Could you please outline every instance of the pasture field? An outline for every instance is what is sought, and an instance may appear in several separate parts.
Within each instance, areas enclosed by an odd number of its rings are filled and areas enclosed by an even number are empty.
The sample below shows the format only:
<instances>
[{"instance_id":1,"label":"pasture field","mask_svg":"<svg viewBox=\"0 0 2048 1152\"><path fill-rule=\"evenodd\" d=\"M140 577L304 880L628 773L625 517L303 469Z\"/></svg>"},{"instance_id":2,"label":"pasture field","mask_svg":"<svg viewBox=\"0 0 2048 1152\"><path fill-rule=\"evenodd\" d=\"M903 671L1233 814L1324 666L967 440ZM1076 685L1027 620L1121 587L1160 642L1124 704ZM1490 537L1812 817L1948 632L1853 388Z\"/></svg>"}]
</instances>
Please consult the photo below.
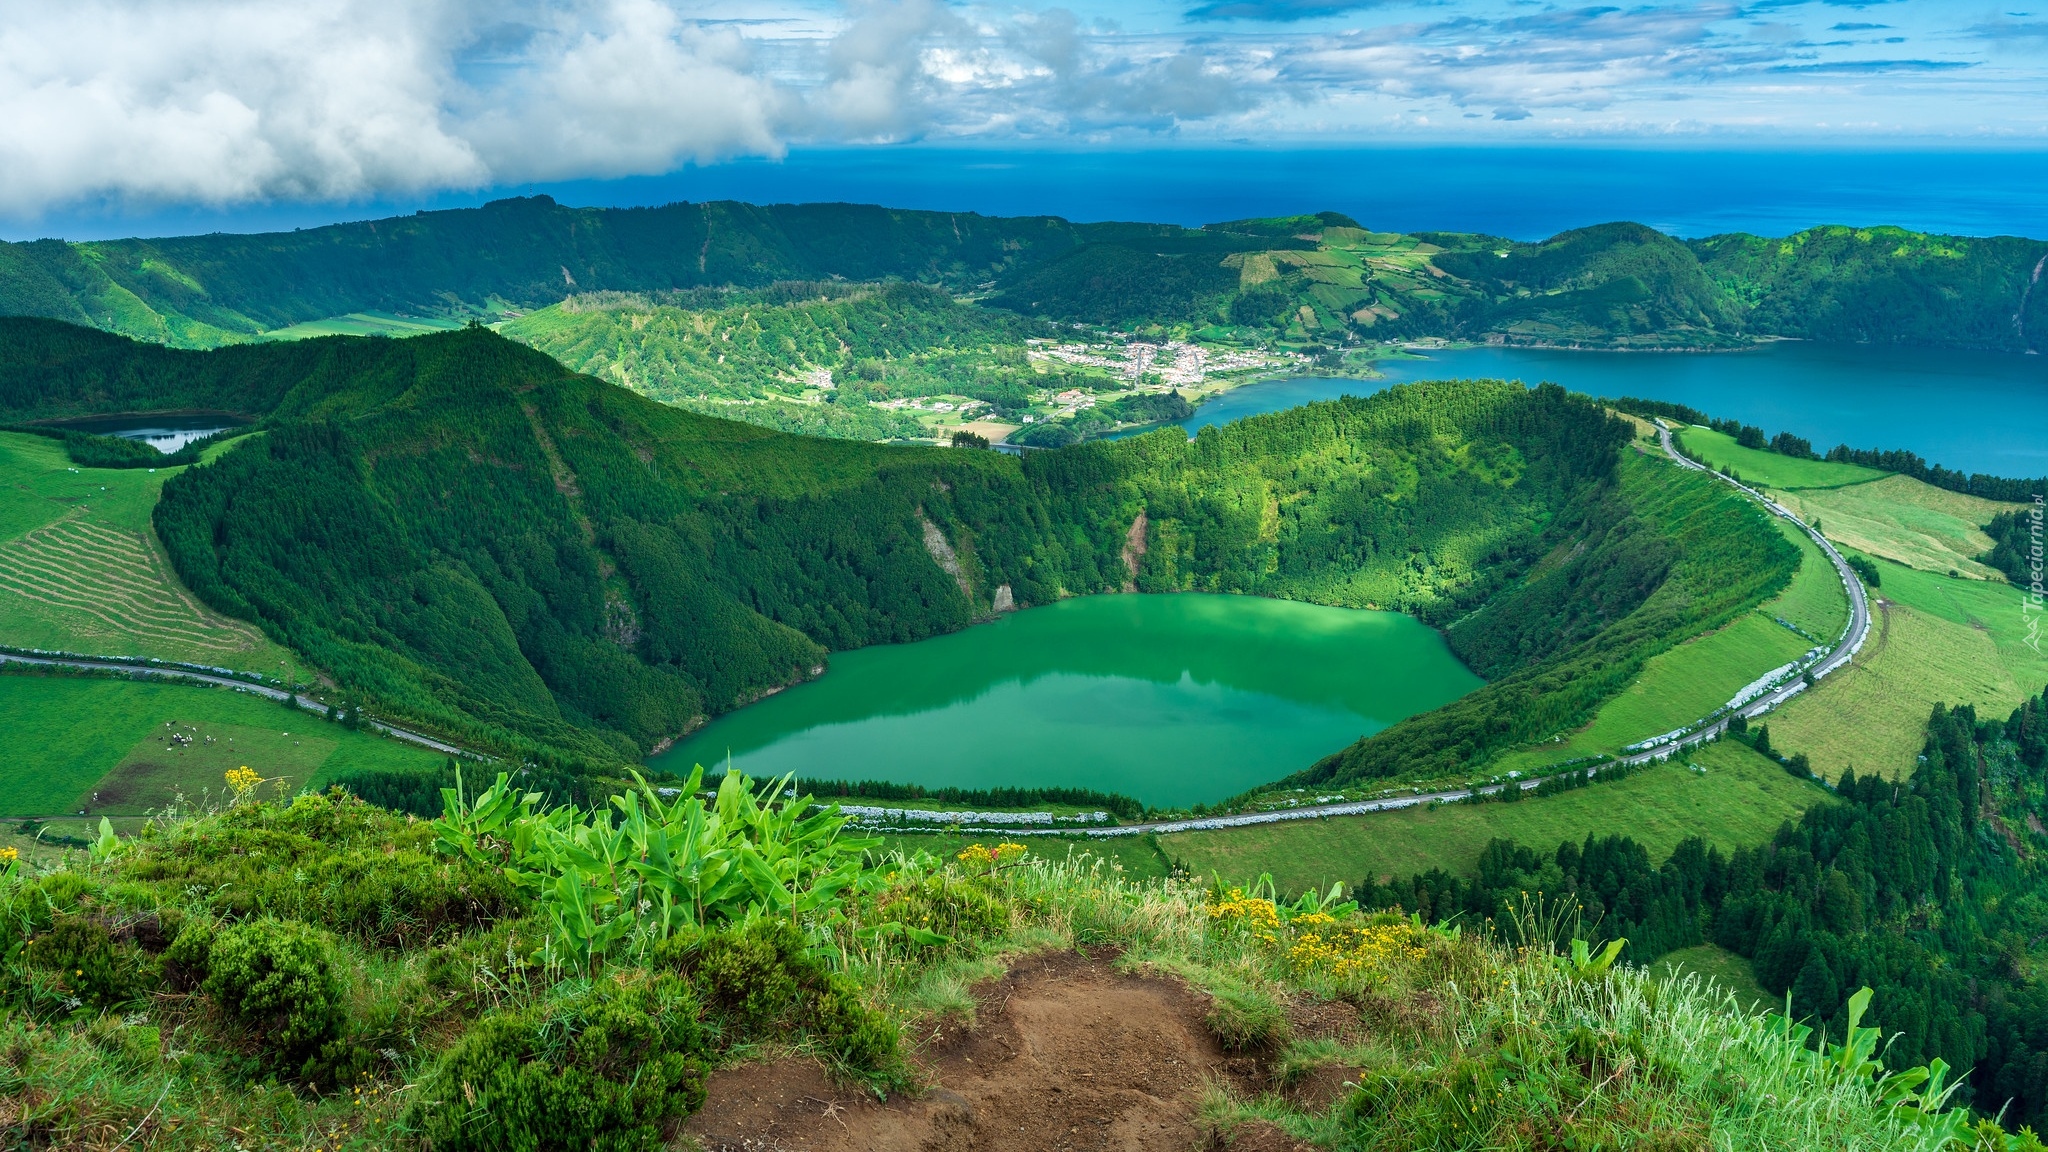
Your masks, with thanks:
<instances>
[{"instance_id":1,"label":"pasture field","mask_svg":"<svg viewBox=\"0 0 2048 1152\"><path fill-rule=\"evenodd\" d=\"M1833 488L1877 480L1893 474L1876 469L1845 463L1798 459L1772 452L1742 447L1732 437L1701 426L1687 426L1673 433L1693 456L1718 470L1730 469L1747 484L1777 489Z\"/></svg>"},{"instance_id":2,"label":"pasture field","mask_svg":"<svg viewBox=\"0 0 2048 1152\"><path fill-rule=\"evenodd\" d=\"M2004 579L1999 573L1976 560L1994 544L1981 528L1997 513L2023 507L1939 489L1910 477L1894 474L1878 481L1839 488L1776 493L1782 503L1809 522L1819 521L1824 535L1839 544L1922 571L1944 574L1952 569L1976 579Z\"/></svg>"},{"instance_id":3,"label":"pasture field","mask_svg":"<svg viewBox=\"0 0 2048 1152\"><path fill-rule=\"evenodd\" d=\"M438 318L410 317L372 310L304 322L264 333L262 338L269 340L293 340L335 335L403 337L450 330L461 327L463 322Z\"/></svg>"},{"instance_id":4,"label":"pasture field","mask_svg":"<svg viewBox=\"0 0 2048 1152\"><path fill-rule=\"evenodd\" d=\"M78 813L136 815L166 804L181 791L196 802L207 789L220 793L226 769L247 765L267 779L284 778L288 792L319 783L339 771L357 769L429 771L441 764L441 755L365 731L352 731L281 703L227 689L121 679L9 674L0 680L0 798L0 816L20 817ZM173 732L190 740L189 745L169 740Z\"/></svg>"},{"instance_id":5,"label":"pasture field","mask_svg":"<svg viewBox=\"0 0 2048 1152\"><path fill-rule=\"evenodd\" d=\"M1775 1004L1782 1009L1782 1000L1772 996L1757 982L1750 961L1714 944L1704 944L1668 953L1649 967L1658 976L1678 977L1690 973L1712 981L1720 988L1734 994L1738 1006L1747 1013L1771 1010Z\"/></svg>"},{"instance_id":6,"label":"pasture field","mask_svg":"<svg viewBox=\"0 0 2048 1152\"><path fill-rule=\"evenodd\" d=\"M0 645L115 656L160 658L277 674L293 657L251 625L209 610L182 587L149 521L164 481L182 469L90 469L73 467L59 442L27 434L0 433ZM242 443L236 440L211 450L210 460Z\"/></svg>"},{"instance_id":7,"label":"pasture field","mask_svg":"<svg viewBox=\"0 0 2048 1152\"><path fill-rule=\"evenodd\" d=\"M1588 833L1629 835L1659 859L1685 838L1697 835L1728 849L1760 843L1828 794L1813 782L1798 780L1740 743L1718 741L1684 758L1706 770L1697 775L1682 763L1659 764L1626 779L1540 799L1532 797L1517 803L1449 804L1356 816L1164 835L1157 838L1165 855L1201 876L1213 871L1228 880L1245 881L1269 872L1283 891L1296 892L1337 882L1353 884L1367 875L1403 875L1436 867L1468 875L1488 841L1505 837L1545 852L1567 839L1582 840Z\"/></svg>"},{"instance_id":8,"label":"pasture field","mask_svg":"<svg viewBox=\"0 0 2048 1152\"><path fill-rule=\"evenodd\" d=\"M1777 622L1780 616L1812 636L1833 642L1847 622L1848 598L1833 567L1812 541L1784 520L1772 519L1782 533L1801 548L1802 562L1784 592L1716 632L1697 637L1651 659L1635 683L1601 707L1593 721L1561 745L1540 745L1535 756L1523 755L1501 763L1500 770L1537 768L1546 763L1596 752L1613 752L1626 745L1666 732L1711 713L1761 674L1798 657L1816 642Z\"/></svg>"},{"instance_id":9,"label":"pasture field","mask_svg":"<svg viewBox=\"0 0 2048 1152\"><path fill-rule=\"evenodd\" d=\"M1836 672L1768 717L1773 745L1782 752L1806 752L1815 771L1833 779L1847 766L1897 777L1909 772L1923 742L1925 718L1934 702L1975 704L1981 714L2001 719L2028 693L2039 693L2048 680L2048 658L2030 646L2029 620L2040 621L2044 614L2024 610L2024 593L2003 582L1951 578L1879 560L1882 586L1874 591L1875 611L1872 635L1850 666Z\"/></svg>"}]
</instances>

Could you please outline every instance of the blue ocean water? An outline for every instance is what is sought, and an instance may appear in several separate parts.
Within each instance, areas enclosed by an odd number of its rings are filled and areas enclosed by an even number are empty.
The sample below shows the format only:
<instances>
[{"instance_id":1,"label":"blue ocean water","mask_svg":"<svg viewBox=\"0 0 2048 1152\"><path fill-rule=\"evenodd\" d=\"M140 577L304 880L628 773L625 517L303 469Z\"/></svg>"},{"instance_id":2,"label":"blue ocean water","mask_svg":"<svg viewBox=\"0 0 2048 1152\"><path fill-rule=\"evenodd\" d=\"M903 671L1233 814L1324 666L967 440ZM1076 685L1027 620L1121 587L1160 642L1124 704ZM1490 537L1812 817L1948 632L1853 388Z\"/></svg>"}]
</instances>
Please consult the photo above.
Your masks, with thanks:
<instances>
[{"instance_id":1,"label":"blue ocean water","mask_svg":"<svg viewBox=\"0 0 2048 1152\"><path fill-rule=\"evenodd\" d=\"M782 161L742 160L654 177L552 183L350 204L285 204L220 210L78 211L34 221L0 223L0 236L88 238L274 230L482 203L503 196L545 192L567 204L623 206L727 198L758 202L843 201L1002 215L1053 214L1077 220L1144 220L1192 225L1246 217L1327 210L1346 212L1375 229L1472 231L1536 240L1576 226L1630 219L1688 237L1739 230L1777 236L1816 224L1891 225L1966 235L2048 235L2048 151L1697 150L1595 147L1499 148L1460 147L1162 148L1148 150L1002 149L896 145L793 151Z\"/></svg>"},{"instance_id":2,"label":"blue ocean water","mask_svg":"<svg viewBox=\"0 0 2048 1152\"><path fill-rule=\"evenodd\" d=\"M2048 357L1996 353L1780 342L1749 351L1714 353L1617 353L1481 347L1430 353L1427 358L1381 361L1382 381L1295 376L1246 385L1203 405L1182 426L1194 429L1346 395L1367 395L1394 383L1443 378L1496 378L1555 383L1596 397L1634 396L1688 404L1716 418L1731 418L1808 438L1819 452L1843 443L1855 448L1906 449L1953 469L2029 479L2048 475Z\"/></svg>"}]
</instances>

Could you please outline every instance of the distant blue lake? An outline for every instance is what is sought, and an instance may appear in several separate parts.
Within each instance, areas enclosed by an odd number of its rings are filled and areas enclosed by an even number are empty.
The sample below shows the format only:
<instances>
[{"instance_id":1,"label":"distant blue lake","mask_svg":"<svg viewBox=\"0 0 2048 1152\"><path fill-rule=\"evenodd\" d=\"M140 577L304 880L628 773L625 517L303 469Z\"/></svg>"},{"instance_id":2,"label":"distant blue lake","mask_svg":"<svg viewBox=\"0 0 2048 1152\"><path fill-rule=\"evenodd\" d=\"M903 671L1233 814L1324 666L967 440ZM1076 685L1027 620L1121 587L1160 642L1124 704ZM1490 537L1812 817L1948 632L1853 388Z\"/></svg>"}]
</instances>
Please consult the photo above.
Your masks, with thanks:
<instances>
[{"instance_id":1,"label":"distant blue lake","mask_svg":"<svg viewBox=\"0 0 2048 1152\"><path fill-rule=\"evenodd\" d=\"M1595 396L1634 396L1686 403L1715 417L1731 418L1808 438L1821 451L1843 442L1858 448L1904 448L1952 468L2012 477L2048 476L2048 357L1908 348L1882 348L1782 342L1747 351L1722 353L1609 353L1483 347L1432 353L1425 359L1384 361L1382 381L1297 376L1247 385L1204 405L1182 426L1193 429L1340 396L1369 394L1394 383L1441 378L1501 378L1554 383Z\"/></svg>"}]
</instances>

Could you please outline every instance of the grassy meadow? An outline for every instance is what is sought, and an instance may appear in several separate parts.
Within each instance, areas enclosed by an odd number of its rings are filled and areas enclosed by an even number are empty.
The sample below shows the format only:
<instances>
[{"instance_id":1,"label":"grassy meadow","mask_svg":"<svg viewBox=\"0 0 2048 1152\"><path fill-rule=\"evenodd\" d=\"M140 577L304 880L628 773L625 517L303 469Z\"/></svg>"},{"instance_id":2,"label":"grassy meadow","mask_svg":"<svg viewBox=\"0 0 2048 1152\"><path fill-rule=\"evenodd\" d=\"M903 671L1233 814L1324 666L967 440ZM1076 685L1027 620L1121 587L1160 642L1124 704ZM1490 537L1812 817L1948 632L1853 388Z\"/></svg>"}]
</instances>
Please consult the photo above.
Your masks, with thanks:
<instances>
[{"instance_id":1,"label":"grassy meadow","mask_svg":"<svg viewBox=\"0 0 2048 1152\"><path fill-rule=\"evenodd\" d=\"M1507 837L1543 851L1590 834L1627 834L1660 858L1688 836L1701 836L1728 849L1760 843L1828 794L1814 784L1797 780L1742 744L1723 742L1704 747L1678 763L1662 764L1620 781L1520 803L1447 804L1366 815L1159 836L1160 850L1198 875L1216 872L1229 880L1244 881L1269 873L1283 891L1300 891L1341 881L1351 885L1369 873L1383 877L1441 868L1457 874L1469 874L1488 841ZM1698 764L1705 772L1696 774L1686 764Z\"/></svg>"},{"instance_id":2,"label":"grassy meadow","mask_svg":"<svg viewBox=\"0 0 2048 1152\"><path fill-rule=\"evenodd\" d=\"M183 469L92 469L73 466L59 442L28 434L0 433L0 645L104 655L169 659L276 674L292 657L252 626L207 609L187 591L172 570L150 520L164 481ZM209 461L237 446L239 440L215 447L206 457Z\"/></svg>"},{"instance_id":3,"label":"grassy meadow","mask_svg":"<svg viewBox=\"0 0 2048 1152\"><path fill-rule=\"evenodd\" d=\"M1757 982L1750 960L1713 944L1702 944L1668 953L1649 967L1652 973L1675 981L1694 974L1703 982L1707 981L1733 996L1738 1007L1747 1012L1770 1011L1774 1004L1782 1008L1782 1000L1771 995Z\"/></svg>"},{"instance_id":4,"label":"grassy meadow","mask_svg":"<svg viewBox=\"0 0 2048 1152\"><path fill-rule=\"evenodd\" d=\"M1153 879L1165 877L1171 872L1171 863L1162 852L1154 836L1128 836L1099 838L1026 836L1012 839L1028 842L1027 846L1035 855L1051 860L1078 858L1083 855L1106 862L1122 870L1123 875L1136 879ZM884 853L900 852L911 855L921 852L943 859L950 859L970 846L1004 838L999 834L968 835L964 834L934 833L930 834L893 834L885 836L880 851Z\"/></svg>"},{"instance_id":5,"label":"grassy meadow","mask_svg":"<svg viewBox=\"0 0 2048 1152\"><path fill-rule=\"evenodd\" d=\"M1691 455L1718 470L1730 470L1747 484L1775 489L1833 488L1877 480L1891 475L1877 469L1852 464L1793 458L1773 452L1742 447L1730 436L1702 426L1688 426L1678 433L1678 439Z\"/></svg>"},{"instance_id":6,"label":"grassy meadow","mask_svg":"<svg viewBox=\"0 0 2048 1152\"><path fill-rule=\"evenodd\" d=\"M180 793L196 801L206 790L221 793L226 770L246 765L268 780L284 779L287 792L319 783L325 776L348 769L431 770L441 762L440 755L365 731L351 731L307 712L288 710L284 704L227 689L105 678L57 677L0 674L0 779L0 817L72 814L140 815L169 803ZM170 741L173 732L191 743Z\"/></svg>"},{"instance_id":7,"label":"grassy meadow","mask_svg":"<svg viewBox=\"0 0 2048 1152\"><path fill-rule=\"evenodd\" d=\"M1952 569L1977 580L2003 578L1975 558L1990 550L1993 542L1981 529L1995 514L2020 507L1941 489L1904 475L1892 475L1877 481L1831 489L1779 493L1786 506L1811 523L1818 521L1825 536L1839 544L1919 570L1944 574Z\"/></svg>"},{"instance_id":8,"label":"grassy meadow","mask_svg":"<svg viewBox=\"0 0 2048 1152\"><path fill-rule=\"evenodd\" d=\"M1873 632L1856 659L1768 717L1774 745L1784 752L1806 752L1815 770L1831 778L1847 767L1899 776L1909 772L1922 743L1922 724L1914 719L1936 702L1974 703L1982 714L2001 718L2029 692L2038 693L2048 681L2048 658L2029 645L2029 623L2042 615L2025 611L2023 592L2003 582L1954 578L1879 560L1882 585L1874 591Z\"/></svg>"}]
</instances>

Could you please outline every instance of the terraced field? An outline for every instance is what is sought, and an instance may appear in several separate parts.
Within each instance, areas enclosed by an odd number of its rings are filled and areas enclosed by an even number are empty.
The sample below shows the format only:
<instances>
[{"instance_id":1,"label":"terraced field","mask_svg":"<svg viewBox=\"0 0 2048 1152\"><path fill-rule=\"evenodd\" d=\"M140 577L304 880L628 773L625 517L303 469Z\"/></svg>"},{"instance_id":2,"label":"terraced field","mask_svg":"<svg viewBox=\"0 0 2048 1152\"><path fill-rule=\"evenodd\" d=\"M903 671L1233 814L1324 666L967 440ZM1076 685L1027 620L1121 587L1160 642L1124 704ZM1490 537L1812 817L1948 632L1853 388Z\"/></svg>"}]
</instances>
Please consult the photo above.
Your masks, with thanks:
<instances>
[{"instance_id":1,"label":"terraced field","mask_svg":"<svg viewBox=\"0 0 2048 1152\"><path fill-rule=\"evenodd\" d=\"M290 656L249 624L222 616L199 603L176 577L148 519L163 482L179 469L89 469L73 467L57 442L20 434L0 434L0 645L99 655L167 659L276 674Z\"/></svg>"},{"instance_id":2,"label":"terraced field","mask_svg":"<svg viewBox=\"0 0 2048 1152\"><path fill-rule=\"evenodd\" d=\"M26 618L0 630L18 637L32 620L47 627L46 646L110 655L157 655L164 652L207 664L262 648L265 639L250 625L221 616L200 604L182 587L152 536L122 531L83 519L66 519L0 545L0 594L15 601L9 614Z\"/></svg>"}]
</instances>

